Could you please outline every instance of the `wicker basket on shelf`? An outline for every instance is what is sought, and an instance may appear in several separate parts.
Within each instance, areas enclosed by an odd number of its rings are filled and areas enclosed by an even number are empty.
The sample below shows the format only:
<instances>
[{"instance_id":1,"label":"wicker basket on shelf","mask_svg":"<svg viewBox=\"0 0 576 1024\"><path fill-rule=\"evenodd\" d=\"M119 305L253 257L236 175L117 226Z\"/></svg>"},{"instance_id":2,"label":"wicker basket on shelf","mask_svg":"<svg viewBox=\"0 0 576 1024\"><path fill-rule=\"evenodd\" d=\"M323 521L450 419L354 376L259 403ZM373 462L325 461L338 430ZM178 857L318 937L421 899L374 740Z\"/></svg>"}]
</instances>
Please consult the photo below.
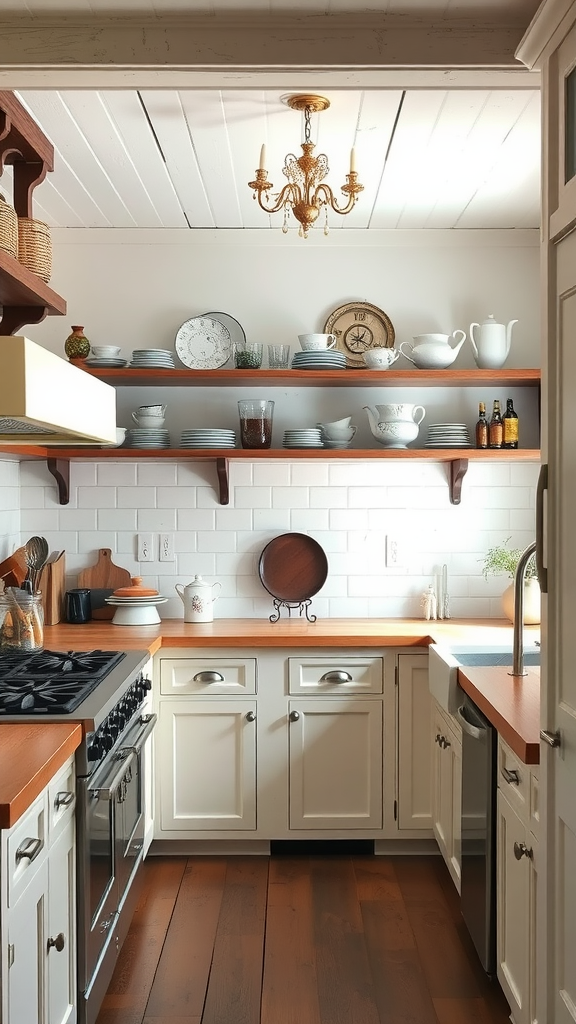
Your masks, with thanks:
<instances>
[{"instance_id":1,"label":"wicker basket on shelf","mask_svg":"<svg viewBox=\"0 0 576 1024\"><path fill-rule=\"evenodd\" d=\"M46 282L50 280L52 269L52 244L49 226L44 222L31 218L18 217L18 261L29 270L38 276Z\"/></svg>"},{"instance_id":2,"label":"wicker basket on shelf","mask_svg":"<svg viewBox=\"0 0 576 1024\"><path fill-rule=\"evenodd\" d=\"M0 193L0 249L6 252L12 257L17 258L18 252L18 219L15 210Z\"/></svg>"}]
</instances>

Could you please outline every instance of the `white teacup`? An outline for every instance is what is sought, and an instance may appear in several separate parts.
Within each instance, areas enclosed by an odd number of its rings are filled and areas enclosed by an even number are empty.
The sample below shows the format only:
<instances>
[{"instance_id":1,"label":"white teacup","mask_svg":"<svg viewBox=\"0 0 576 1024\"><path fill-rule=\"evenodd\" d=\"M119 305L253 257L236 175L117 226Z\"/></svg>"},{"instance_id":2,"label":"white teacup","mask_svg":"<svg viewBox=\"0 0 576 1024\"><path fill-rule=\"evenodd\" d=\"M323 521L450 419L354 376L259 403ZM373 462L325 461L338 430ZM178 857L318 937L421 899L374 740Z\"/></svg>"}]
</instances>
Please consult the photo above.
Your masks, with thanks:
<instances>
[{"instance_id":1,"label":"white teacup","mask_svg":"<svg viewBox=\"0 0 576 1024\"><path fill-rule=\"evenodd\" d=\"M329 441L347 442L351 440L355 435L357 427L353 426L336 428L330 424L319 424L322 433Z\"/></svg>"},{"instance_id":2,"label":"white teacup","mask_svg":"<svg viewBox=\"0 0 576 1024\"><path fill-rule=\"evenodd\" d=\"M137 412L132 412L132 418L139 428L154 428L158 429L163 427L165 421L164 417L158 416L139 415Z\"/></svg>"},{"instance_id":3,"label":"white teacup","mask_svg":"<svg viewBox=\"0 0 576 1024\"><path fill-rule=\"evenodd\" d=\"M98 358L115 358L119 357L121 351L120 347L106 345L104 346L99 346L91 345L91 353Z\"/></svg>"},{"instance_id":4,"label":"white teacup","mask_svg":"<svg viewBox=\"0 0 576 1024\"><path fill-rule=\"evenodd\" d=\"M388 369L396 360L399 356L399 351L393 348L373 348L364 352L364 360L367 367L374 369Z\"/></svg>"},{"instance_id":5,"label":"white teacup","mask_svg":"<svg viewBox=\"0 0 576 1024\"><path fill-rule=\"evenodd\" d=\"M139 406L132 415L152 417L165 417L166 407L165 405L148 405L146 406Z\"/></svg>"},{"instance_id":6,"label":"white teacup","mask_svg":"<svg viewBox=\"0 0 576 1024\"><path fill-rule=\"evenodd\" d=\"M334 348L336 344L336 336L332 334L311 333L298 336L301 348L306 351L320 351Z\"/></svg>"},{"instance_id":7,"label":"white teacup","mask_svg":"<svg viewBox=\"0 0 576 1024\"><path fill-rule=\"evenodd\" d=\"M324 424L319 424L322 428L326 430L332 428L336 430L348 428L351 422L351 416L334 421L328 422Z\"/></svg>"}]
</instances>

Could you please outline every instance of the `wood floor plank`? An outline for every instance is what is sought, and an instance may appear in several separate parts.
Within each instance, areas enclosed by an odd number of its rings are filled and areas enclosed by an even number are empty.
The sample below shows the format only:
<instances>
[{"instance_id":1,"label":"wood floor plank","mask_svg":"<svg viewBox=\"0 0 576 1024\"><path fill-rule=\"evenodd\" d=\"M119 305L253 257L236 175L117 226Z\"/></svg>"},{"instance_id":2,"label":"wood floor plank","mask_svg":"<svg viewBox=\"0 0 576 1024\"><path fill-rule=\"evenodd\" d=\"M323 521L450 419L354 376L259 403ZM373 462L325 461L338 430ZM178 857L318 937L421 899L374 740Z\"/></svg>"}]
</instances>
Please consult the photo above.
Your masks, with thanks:
<instances>
[{"instance_id":1,"label":"wood floor plank","mask_svg":"<svg viewBox=\"0 0 576 1024\"><path fill-rule=\"evenodd\" d=\"M356 890L356 880L351 858L316 858L311 861L312 892L319 1004L322 1024L380 1024L375 1002L371 971L365 941L362 916Z\"/></svg>"},{"instance_id":2,"label":"wood floor plank","mask_svg":"<svg viewBox=\"0 0 576 1024\"><path fill-rule=\"evenodd\" d=\"M261 1024L321 1024L317 985L310 865L309 858L282 858L272 858L270 865L261 1018Z\"/></svg>"},{"instance_id":3,"label":"wood floor plank","mask_svg":"<svg viewBox=\"0 0 576 1024\"><path fill-rule=\"evenodd\" d=\"M493 1010L482 997L474 999L434 999L434 1004L439 1024L509 1024L509 1014L496 1016Z\"/></svg>"},{"instance_id":4,"label":"wood floor plank","mask_svg":"<svg viewBox=\"0 0 576 1024\"><path fill-rule=\"evenodd\" d=\"M227 860L223 858L190 858L187 863L179 894L146 1008L146 1016L170 1019L177 1018L201 1018L210 971L214 944L226 878Z\"/></svg>"},{"instance_id":5,"label":"wood floor plank","mask_svg":"<svg viewBox=\"0 0 576 1024\"><path fill-rule=\"evenodd\" d=\"M353 858L353 862L358 898L359 902L366 901L403 902L394 866L391 859L383 856Z\"/></svg>"},{"instance_id":6,"label":"wood floor plank","mask_svg":"<svg viewBox=\"0 0 576 1024\"><path fill-rule=\"evenodd\" d=\"M185 870L186 858L163 857L146 859L142 871L142 891L125 941L97 1020L97 1024L141 1024L148 997Z\"/></svg>"},{"instance_id":7,"label":"wood floor plank","mask_svg":"<svg viewBox=\"0 0 576 1024\"><path fill-rule=\"evenodd\" d=\"M260 1016L269 862L268 858L254 857L233 857L228 860L225 886L215 941L212 966L201 1024L260 1024Z\"/></svg>"},{"instance_id":8,"label":"wood floor plank","mask_svg":"<svg viewBox=\"0 0 576 1024\"><path fill-rule=\"evenodd\" d=\"M147 1015L143 1019L142 1024L201 1024L201 1017L184 1017L162 1016L160 1017L156 1016L152 1017Z\"/></svg>"},{"instance_id":9,"label":"wood floor plank","mask_svg":"<svg viewBox=\"0 0 576 1024\"><path fill-rule=\"evenodd\" d=\"M478 979L469 956L463 946L446 899L436 879L434 868L423 860L408 857L395 859L395 868L411 926L414 933L420 959L429 990L433 998L443 999L470 999L481 996Z\"/></svg>"}]
</instances>

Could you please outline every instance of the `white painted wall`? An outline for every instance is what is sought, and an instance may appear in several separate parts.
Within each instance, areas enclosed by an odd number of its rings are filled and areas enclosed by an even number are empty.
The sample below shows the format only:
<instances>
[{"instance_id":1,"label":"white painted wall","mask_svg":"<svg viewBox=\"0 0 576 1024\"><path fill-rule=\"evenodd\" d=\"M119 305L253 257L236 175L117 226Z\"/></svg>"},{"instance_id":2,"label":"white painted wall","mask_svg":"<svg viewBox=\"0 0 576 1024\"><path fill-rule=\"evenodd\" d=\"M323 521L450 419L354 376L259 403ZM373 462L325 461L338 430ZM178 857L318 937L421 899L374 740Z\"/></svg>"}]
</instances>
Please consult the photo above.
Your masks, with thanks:
<instances>
[{"instance_id":1,"label":"white painted wall","mask_svg":"<svg viewBox=\"0 0 576 1024\"><path fill-rule=\"evenodd\" d=\"M0 560L4 559L18 547L20 542L20 492L19 488L20 480L18 462L11 460L4 460L0 459Z\"/></svg>"},{"instance_id":2,"label":"white painted wall","mask_svg":"<svg viewBox=\"0 0 576 1024\"><path fill-rule=\"evenodd\" d=\"M327 551L330 568L327 583L313 603L317 614L341 616L395 616L420 614L419 598L437 564L448 563L453 616L500 616L499 595L508 581L481 577L481 558L490 545L511 535L514 547L533 540L536 464L470 464L459 507L449 505L445 466L431 462L372 462L231 462L231 500L228 508L217 505L214 465L200 462L73 462L71 505L59 507L53 481L42 462L21 464L21 536L44 532L51 547L66 548L69 586L80 568L93 562L98 546L111 546L119 562L171 597L161 611L166 618L183 614L173 586L198 574L224 584L216 609L218 616L268 616L272 603L258 580L257 561L263 546L275 535L291 530L311 533ZM337 232L304 240L271 232L55 231L55 270L51 285L69 300L68 318L51 318L25 333L60 354L71 324L82 323L91 342L120 344L127 358L134 347L173 347L176 330L185 319L210 310L223 310L239 320L252 340L297 344L297 333L321 329L331 310L358 297L379 305L394 322L398 343L424 331L453 331L492 313L503 322L518 317L508 366L539 366L538 232ZM274 444L280 447L283 427L347 415L358 425L357 447L375 447L363 405L394 400L421 402L428 409L425 424L444 419L475 423L478 401L513 396L521 419L521 444L537 448L536 392L439 389L373 389L266 389L258 394L276 400ZM168 404L167 421L175 445L183 426L237 426L236 398L254 393L227 389L128 389L118 391L118 422L128 427L130 410L140 403L160 400ZM176 562L138 565L134 537L140 531L176 533ZM384 564L384 537L389 532L404 540L405 564L391 571ZM454 367L475 366L469 344L460 353Z\"/></svg>"}]
</instances>

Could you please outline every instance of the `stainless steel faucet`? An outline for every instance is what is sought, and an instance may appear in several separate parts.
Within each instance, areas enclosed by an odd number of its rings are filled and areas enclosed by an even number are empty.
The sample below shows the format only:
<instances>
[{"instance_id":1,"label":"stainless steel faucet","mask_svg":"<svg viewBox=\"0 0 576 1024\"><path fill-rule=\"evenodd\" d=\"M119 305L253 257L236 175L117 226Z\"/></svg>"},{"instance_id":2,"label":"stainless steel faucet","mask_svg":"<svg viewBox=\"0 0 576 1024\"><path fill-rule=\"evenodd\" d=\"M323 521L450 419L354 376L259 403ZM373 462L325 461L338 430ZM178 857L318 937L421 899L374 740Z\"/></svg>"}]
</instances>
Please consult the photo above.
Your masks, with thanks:
<instances>
[{"instance_id":1,"label":"stainless steel faucet","mask_svg":"<svg viewBox=\"0 0 576 1024\"><path fill-rule=\"evenodd\" d=\"M510 675L515 676L523 676L527 674L523 663L524 652L523 647L524 607L524 584L527 565L531 557L536 552L536 542L532 542L523 552L516 567L514 578L514 612L513 635L513 666Z\"/></svg>"}]
</instances>

